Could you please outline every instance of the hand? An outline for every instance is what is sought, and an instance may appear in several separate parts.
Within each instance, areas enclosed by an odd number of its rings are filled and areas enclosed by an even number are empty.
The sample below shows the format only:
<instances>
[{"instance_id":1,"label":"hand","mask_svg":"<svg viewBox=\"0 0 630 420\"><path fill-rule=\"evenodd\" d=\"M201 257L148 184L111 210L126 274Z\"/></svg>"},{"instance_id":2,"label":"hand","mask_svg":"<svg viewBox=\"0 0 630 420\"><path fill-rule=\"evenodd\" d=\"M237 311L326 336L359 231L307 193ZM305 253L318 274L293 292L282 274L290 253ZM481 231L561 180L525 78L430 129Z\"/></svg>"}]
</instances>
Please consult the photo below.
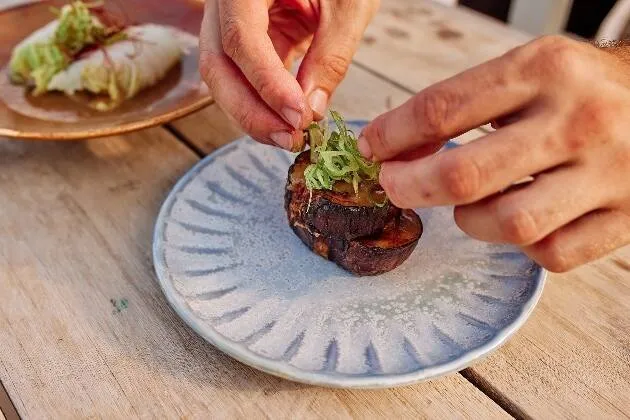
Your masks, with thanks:
<instances>
[{"instance_id":1,"label":"hand","mask_svg":"<svg viewBox=\"0 0 630 420\"><path fill-rule=\"evenodd\" d=\"M367 25L378 7L378 0L207 0L200 36L200 71L217 103L250 135L263 143L274 144L290 150L301 150L304 145L302 130L315 118L321 118L325 112L330 96L344 76ZM294 60L306 53L296 79L289 71Z\"/></svg>"},{"instance_id":2,"label":"hand","mask_svg":"<svg viewBox=\"0 0 630 420\"><path fill-rule=\"evenodd\" d=\"M459 227L472 237L489 242L517 244L533 259L553 272L563 272L600 257L630 242L630 63L630 50L623 47L602 50L588 44L557 37L545 37L511 51L505 55L424 90L398 108L377 118L364 131L358 143L362 154L383 162L380 181L393 203L404 208L455 205L455 220ZM497 130L467 145L434 154L446 140L491 121ZM513 184L532 175L533 182Z\"/></svg>"}]
</instances>

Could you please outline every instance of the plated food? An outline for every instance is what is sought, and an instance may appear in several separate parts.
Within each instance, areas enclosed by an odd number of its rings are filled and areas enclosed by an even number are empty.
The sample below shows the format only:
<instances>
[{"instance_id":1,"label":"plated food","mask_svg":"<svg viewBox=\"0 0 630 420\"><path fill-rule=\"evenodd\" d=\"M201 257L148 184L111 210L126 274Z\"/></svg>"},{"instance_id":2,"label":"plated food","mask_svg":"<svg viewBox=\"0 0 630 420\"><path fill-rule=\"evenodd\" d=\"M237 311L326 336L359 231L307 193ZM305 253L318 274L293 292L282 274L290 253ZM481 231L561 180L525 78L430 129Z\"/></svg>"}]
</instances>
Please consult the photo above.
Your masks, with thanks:
<instances>
[{"instance_id":1,"label":"plated food","mask_svg":"<svg viewBox=\"0 0 630 420\"><path fill-rule=\"evenodd\" d=\"M244 137L212 152L179 180L164 202L155 224L153 256L158 282L170 304L188 326L221 351L253 367L284 378L321 386L377 388L408 384L458 371L493 352L525 322L542 292L546 273L516 247L477 241L463 234L454 222L452 207L435 207L418 211L425 227L418 247L400 267L375 277L358 277L314 254L287 225L285 178L296 155ZM358 134L367 121L346 121L346 126ZM314 190L311 206L315 206L318 192Z\"/></svg>"},{"instance_id":2,"label":"plated food","mask_svg":"<svg viewBox=\"0 0 630 420\"><path fill-rule=\"evenodd\" d=\"M58 9L52 9L57 18L33 33L13 49L9 65L10 79L13 83L24 85L34 97L52 92L61 92L71 97L79 93L90 95L87 105L99 111L109 111L135 96L141 91L159 83L172 68L177 64L190 44L190 36L185 36L176 28L152 23L133 25L106 9L102 2L90 3L79 1L73 1Z\"/></svg>"},{"instance_id":3,"label":"plated food","mask_svg":"<svg viewBox=\"0 0 630 420\"><path fill-rule=\"evenodd\" d=\"M390 202L378 182L379 164L364 160L358 151L354 134L348 130L339 114L331 112L338 130L328 134L318 123L313 125L306 131L311 149L298 155L289 170L285 193L285 207L289 223L294 232L313 252L336 263L345 269L357 275L375 275L390 271L402 264L413 252L422 234L423 227L420 218L413 210L401 210Z\"/></svg>"},{"instance_id":4,"label":"plated food","mask_svg":"<svg viewBox=\"0 0 630 420\"><path fill-rule=\"evenodd\" d=\"M203 16L203 1L176 1L165 3L160 0L108 0L104 2L67 0L48 0L29 3L0 12L0 28L5 28L0 54L0 137L46 140L77 140L118 135L168 123L202 109L212 103L210 92L200 76L197 32Z\"/></svg>"}]
</instances>

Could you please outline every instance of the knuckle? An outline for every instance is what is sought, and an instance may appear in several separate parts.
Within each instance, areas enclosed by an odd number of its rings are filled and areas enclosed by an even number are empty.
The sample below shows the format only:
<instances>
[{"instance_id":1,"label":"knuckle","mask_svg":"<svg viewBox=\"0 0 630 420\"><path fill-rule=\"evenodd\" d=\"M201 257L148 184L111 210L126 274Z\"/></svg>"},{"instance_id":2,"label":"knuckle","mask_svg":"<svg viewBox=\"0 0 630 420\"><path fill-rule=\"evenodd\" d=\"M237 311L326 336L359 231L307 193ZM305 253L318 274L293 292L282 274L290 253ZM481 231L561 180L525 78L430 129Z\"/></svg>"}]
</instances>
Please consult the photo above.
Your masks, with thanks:
<instances>
[{"instance_id":1,"label":"knuckle","mask_svg":"<svg viewBox=\"0 0 630 420\"><path fill-rule=\"evenodd\" d=\"M226 54L236 61L237 59L238 53L244 41L246 30L240 20L236 17L227 17L221 24L221 35L223 48Z\"/></svg>"},{"instance_id":2,"label":"knuckle","mask_svg":"<svg viewBox=\"0 0 630 420\"><path fill-rule=\"evenodd\" d=\"M578 152L592 145L605 145L611 141L611 129L610 118L613 113L608 105L602 100L595 99L584 102L578 106L568 120L565 130L566 134L565 139L565 148L567 152L572 153Z\"/></svg>"},{"instance_id":3,"label":"knuckle","mask_svg":"<svg viewBox=\"0 0 630 420\"><path fill-rule=\"evenodd\" d=\"M274 93L275 88L276 84L273 76L269 70L261 67L252 70L250 80L252 84L258 93L262 98L270 98Z\"/></svg>"},{"instance_id":4,"label":"knuckle","mask_svg":"<svg viewBox=\"0 0 630 420\"><path fill-rule=\"evenodd\" d=\"M258 135L257 124L255 124L255 111L248 106L243 105L236 108L238 113L235 117L242 130L247 133Z\"/></svg>"},{"instance_id":5,"label":"knuckle","mask_svg":"<svg viewBox=\"0 0 630 420\"><path fill-rule=\"evenodd\" d=\"M520 245L527 245L536 241L539 235L539 231L535 219L529 210L522 208L517 208L512 210L510 210L499 216L499 227L504 239L509 243Z\"/></svg>"},{"instance_id":6,"label":"knuckle","mask_svg":"<svg viewBox=\"0 0 630 420\"><path fill-rule=\"evenodd\" d=\"M505 87L512 81L516 79L520 79L522 69L526 68L532 56L531 50L528 44L511 49L498 59L500 62L502 70L499 76L499 80Z\"/></svg>"},{"instance_id":7,"label":"knuckle","mask_svg":"<svg viewBox=\"0 0 630 420\"><path fill-rule=\"evenodd\" d=\"M589 136L577 130L570 129L564 137L564 147L565 151L572 155L581 151L586 148L589 142Z\"/></svg>"},{"instance_id":8,"label":"knuckle","mask_svg":"<svg viewBox=\"0 0 630 420\"><path fill-rule=\"evenodd\" d=\"M546 35L548 36L543 36L534 41L532 44L539 56L557 56L566 57L568 53L575 51L575 42L563 36L557 35Z\"/></svg>"},{"instance_id":9,"label":"knuckle","mask_svg":"<svg viewBox=\"0 0 630 420\"><path fill-rule=\"evenodd\" d=\"M328 79L335 84L339 83L345 76L351 60L347 57L352 57L352 54L347 55L338 53L331 53L333 54L328 54L321 57L317 60L317 65L321 68Z\"/></svg>"},{"instance_id":10,"label":"knuckle","mask_svg":"<svg viewBox=\"0 0 630 420\"><path fill-rule=\"evenodd\" d=\"M577 42L561 36L553 35L555 36L545 36L536 41L532 44L534 51L532 62L530 67L535 73L545 75L547 80L551 80L555 82L570 83L581 77L584 69L584 62L580 46Z\"/></svg>"},{"instance_id":11,"label":"knuckle","mask_svg":"<svg viewBox=\"0 0 630 420\"><path fill-rule=\"evenodd\" d=\"M459 203L467 203L475 200L480 190L481 184L481 171L479 166L474 160L467 156L462 154L453 154L444 156L440 169L440 174L443 180L445 189L448 194Z\"/></svg>"},{"instance_id":12,"label":"knuckle","mask_svg":"<svg viewBox=\"0 0 630 420\"><path fill-rule=\"evenodd\" d=\"M429 89L416 96L412 103L413 106L412 111L416 120L420 122L423 132L429 137L442 138L448 135L447 128L447 122L454 105L452 104L453 100L452 96L443 91L436 89Z\"/></svg>"},{"instance_id":13,"label":"knuckle","mask_svg":"<svg viewBox=\"0 0 630 420\"><path fill-rule=\"evenodd\" d=\"M587 121L590 127L599 132L604 127L609 126L609 119L612 114L610 111L606 101L599 99L584 102L578 109L578 117L580 117Z\"/></svg>"},{"instance_id":14,"label":"knuckle","mask_svg":"<svg viewBox=\"0 0 630 420\"><path fill-rule=\"evenodd\" d=\"M531 58L531 51L532 49L530 44L524 44L526 45L521 45L514 48L510 50L503 54L504 62L509 63L520 63L522 64L527 61Z\"/></svg>"}]
</instances>

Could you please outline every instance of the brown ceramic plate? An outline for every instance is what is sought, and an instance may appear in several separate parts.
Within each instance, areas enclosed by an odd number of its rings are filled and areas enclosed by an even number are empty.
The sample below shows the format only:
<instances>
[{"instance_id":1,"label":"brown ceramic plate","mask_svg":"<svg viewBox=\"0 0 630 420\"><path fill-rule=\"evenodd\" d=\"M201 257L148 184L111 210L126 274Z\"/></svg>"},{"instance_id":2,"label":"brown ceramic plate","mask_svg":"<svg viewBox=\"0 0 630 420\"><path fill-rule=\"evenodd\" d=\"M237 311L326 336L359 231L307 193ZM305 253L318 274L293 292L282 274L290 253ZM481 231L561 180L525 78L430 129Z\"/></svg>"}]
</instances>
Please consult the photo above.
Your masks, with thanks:
<instances>
[{"instance_id":1,"label":"brown ceramic plate","mask_svg":"<svg viewBox=\"0 0 630 420\"><path fill-rule=\"evenodd\" d=\"M0 136L20 138L58 140L74 140L120 134L166 123L194 112L212 103L209 93L198 72L198 52L195 48L182 58L180 65L171 70L164 80L154 87L145 90L115 110L106 113L93 110L80 102L62 94L52 93L35 98L29 95L25 87L12 85L8 79L7 67L13 47L24 38L53 19L49 9L52 5L58 7L68 2L63 0L51 0L10 9L0 14ZM203 12L203 2L198 0L108 0L108 4L125 14L131 22L166 24L197 36Z\"/></svg>"}]
</instances>

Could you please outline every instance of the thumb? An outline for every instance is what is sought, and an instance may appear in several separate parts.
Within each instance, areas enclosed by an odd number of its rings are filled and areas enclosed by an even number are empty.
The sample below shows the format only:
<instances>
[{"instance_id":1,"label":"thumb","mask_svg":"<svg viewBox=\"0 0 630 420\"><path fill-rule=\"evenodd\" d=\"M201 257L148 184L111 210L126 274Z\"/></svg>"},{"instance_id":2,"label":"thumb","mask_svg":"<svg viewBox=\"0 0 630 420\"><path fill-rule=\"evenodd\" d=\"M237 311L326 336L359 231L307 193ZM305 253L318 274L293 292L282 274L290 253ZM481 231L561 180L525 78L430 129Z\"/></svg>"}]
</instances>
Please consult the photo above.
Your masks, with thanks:
<instances>
[{"instance_id":1,"label":"thumb","mask_svg":"<svg viewBox=\"0 0 630 420\"><path fill-rule=\"evenodd\" d=\"M320 24L315 34L311 45L301 63L297 78L304 91L315 117L321 119L325 114L331 95L345 76L354 55L360 43L363 33L377 9L378 1L361 1L344 0L340 1L323 2L320 13Z\"/></svg>"}]
</instances>

